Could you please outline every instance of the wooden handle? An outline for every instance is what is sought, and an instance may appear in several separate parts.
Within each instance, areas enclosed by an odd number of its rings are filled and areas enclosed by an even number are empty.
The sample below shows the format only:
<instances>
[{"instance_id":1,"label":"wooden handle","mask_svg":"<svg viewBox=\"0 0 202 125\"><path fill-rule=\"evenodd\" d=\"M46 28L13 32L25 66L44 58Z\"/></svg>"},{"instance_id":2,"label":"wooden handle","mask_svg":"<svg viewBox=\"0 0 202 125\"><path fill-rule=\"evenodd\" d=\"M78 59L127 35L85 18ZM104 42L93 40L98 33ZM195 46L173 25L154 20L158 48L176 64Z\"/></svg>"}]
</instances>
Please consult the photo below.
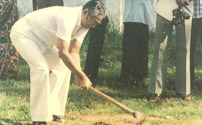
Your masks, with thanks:
<instances>
[{"instance_id":1,"label":"wooden handle","mask_svg":"<svg viewBox=\"0 0 202 125\"><path fill-rule=\"evenodd\" d=\"M90 91L91 91L97 95L101 97L107 101L111 103L120 108L126 112L132 115L136 114L134 113L136 112L131 109L125 106L118 102L114 99L103 93L96 89L92 87L90 87Z\"/></svg>"}]
</instances>

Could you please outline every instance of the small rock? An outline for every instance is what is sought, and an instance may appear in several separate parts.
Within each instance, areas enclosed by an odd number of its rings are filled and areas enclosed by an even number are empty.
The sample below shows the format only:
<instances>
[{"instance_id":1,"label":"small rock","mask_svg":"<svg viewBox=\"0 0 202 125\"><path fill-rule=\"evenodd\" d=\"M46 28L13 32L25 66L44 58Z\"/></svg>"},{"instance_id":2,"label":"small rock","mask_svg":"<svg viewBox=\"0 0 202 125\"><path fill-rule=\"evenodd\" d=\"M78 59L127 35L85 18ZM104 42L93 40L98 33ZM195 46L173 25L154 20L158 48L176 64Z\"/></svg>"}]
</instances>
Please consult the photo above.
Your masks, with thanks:
<instances>
[{"instance_id":1,"label":"small rock","mask_svg":"<svg viewBox=\"0 0 202 125\"><path fill-rule=\"evenodd\" d=\"M171 116L166 116L165 119L173 119L173 117Z\"/></svg>"}]
</instances>

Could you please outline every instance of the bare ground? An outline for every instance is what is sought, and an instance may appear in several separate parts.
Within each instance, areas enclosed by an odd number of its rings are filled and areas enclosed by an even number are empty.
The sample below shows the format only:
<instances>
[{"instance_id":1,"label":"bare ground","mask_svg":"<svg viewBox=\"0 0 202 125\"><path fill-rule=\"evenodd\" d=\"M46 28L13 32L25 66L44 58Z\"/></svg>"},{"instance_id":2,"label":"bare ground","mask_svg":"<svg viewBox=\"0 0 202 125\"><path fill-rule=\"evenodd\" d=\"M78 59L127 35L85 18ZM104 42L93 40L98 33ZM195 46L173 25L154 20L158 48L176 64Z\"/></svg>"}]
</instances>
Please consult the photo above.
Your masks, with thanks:
<instances>
[{"instance_id":1,"label":"bare ground","mask_svg":"<svg viewBox=\"0 0 202 125\"><path fill-rule=\"evenodd\" d=\"M63 124L66 125L134 125L134 120L133 116L126 114L111 114L89 115L82 115L72 116L68 116L68 113L65 118L66 120L67 121ZM179 125L202 125L202 119L193 119L195 120L189 119L179 119L173 118L169 116L168 116L164 118L157 117L153 117L147 116L146 120L145 121L142 125ZM50 124L53 125L58 125L56 124Z\"/></svg>"}]
</instances>

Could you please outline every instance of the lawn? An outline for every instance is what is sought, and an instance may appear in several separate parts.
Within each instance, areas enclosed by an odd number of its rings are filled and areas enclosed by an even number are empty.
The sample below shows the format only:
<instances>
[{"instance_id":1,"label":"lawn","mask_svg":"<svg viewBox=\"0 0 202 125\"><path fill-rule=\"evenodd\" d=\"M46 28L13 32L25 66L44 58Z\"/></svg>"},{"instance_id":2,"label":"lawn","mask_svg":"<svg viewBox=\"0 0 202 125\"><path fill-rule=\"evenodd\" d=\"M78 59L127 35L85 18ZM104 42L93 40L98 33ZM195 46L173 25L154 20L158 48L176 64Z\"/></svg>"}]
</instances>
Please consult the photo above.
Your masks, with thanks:
<instances>
[{"instance_id":1,"label":"lawn","mask_svg":"<svg viewBox=\"0 0 202 125\"><path fill-rule=\"evenodd\" d=\"M189 125L198 125L202 124L202 92L201 79L202 71L200 70L202 66L199 60L196 68L196 74L198 85L196 89L192 90L192 94L193 98L192 101L186 101L176 98L175 97L174 85L175 81L175 68L173 60L172 53L170 53L171 57L168 67L168 76L167 85L160 101L152 103L147 99L151 96L147 91L147 87L123 86L119 81L119 77L121 65L121 42L122 36L117 32L112 32L108 31L102 58L102 62L100 67L98 79L93 84L94 87L110 96L131 109L145 113L147 116L146 120L144 124L148 125L152 124L156 125L173 124L180 125L178 124ZM132 116L102 99L91 92L85 92L73 84L71 84L67 103L65 116L63 117L66 121L65 125L133 125L134 120ZM0 125L30 125L29 96L30 87L29 78L29 69L26 63L20 58L18 79L14 80L0 81ZM87 42L83 46L81 52L82 66L84 66L87 47ZM150 53L149 57L151 63L153 38L151 35L150 42ZM200 55L200 49L198 49L197 54ZM55 123L51 123L51 125L58 125ZM196 59L200 60L200 56ZM149 67L152 65L149 62ZM85 41L88 41L87 37Z\"/></svg>"}]
</instances>

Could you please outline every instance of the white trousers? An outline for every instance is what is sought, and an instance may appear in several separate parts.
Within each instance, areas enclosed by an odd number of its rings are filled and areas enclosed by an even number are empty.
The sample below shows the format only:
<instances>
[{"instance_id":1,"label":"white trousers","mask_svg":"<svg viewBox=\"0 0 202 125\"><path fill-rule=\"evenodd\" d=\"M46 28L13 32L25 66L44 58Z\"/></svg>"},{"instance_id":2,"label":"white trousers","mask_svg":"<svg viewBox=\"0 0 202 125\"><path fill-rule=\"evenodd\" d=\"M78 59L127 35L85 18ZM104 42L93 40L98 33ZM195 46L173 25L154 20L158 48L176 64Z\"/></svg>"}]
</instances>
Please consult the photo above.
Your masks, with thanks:
<instances>
[{"instance_id":1,"label":"white trousers","mask_svg":"<svg viewBox=\"0 0 202 125\"><path fill-rule=\"evenodd\" d=\"M23 58L28 64L30 68L30 78L31 82L30 93L30 107L31 117L32 121L52 121L52 115L64 115L66 102L68 93L71 74L71 71L67 68L58 55L58 51L56 47L52 47L51 49L46 49L44 53L41 50L36 37L31 31L31 27L25 22L27 21L19 20L13 27L11 31L11 39L13 44L17 50Z\"/></svg>"}]
</instances>

